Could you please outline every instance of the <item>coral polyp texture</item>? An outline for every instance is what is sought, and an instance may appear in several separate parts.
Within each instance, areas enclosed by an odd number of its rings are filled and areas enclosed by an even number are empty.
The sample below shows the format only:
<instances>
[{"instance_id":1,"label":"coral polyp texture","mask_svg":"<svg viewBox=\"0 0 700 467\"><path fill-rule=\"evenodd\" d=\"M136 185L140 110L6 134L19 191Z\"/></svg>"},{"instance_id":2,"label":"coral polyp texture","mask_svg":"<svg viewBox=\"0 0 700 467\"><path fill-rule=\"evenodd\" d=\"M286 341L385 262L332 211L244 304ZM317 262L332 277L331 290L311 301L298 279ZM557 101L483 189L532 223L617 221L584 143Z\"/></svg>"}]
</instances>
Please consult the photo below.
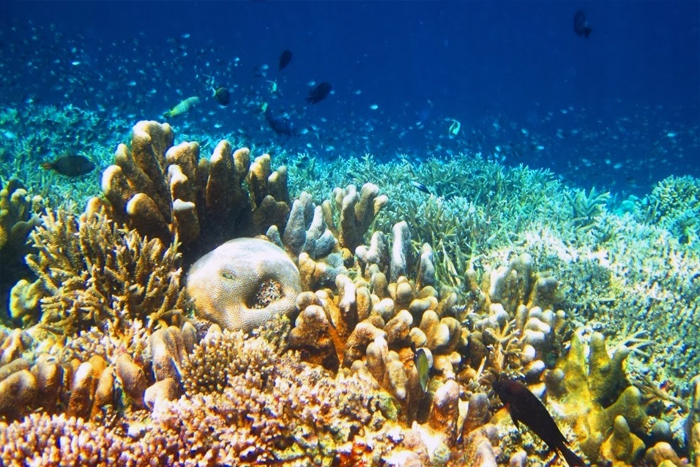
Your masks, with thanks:
<instances>
[{"instance_id":1,"label":"coral polyp texture","mask_svg":"<svg viewBox=\"0 0 700 467\"><path fill-rule=\"evenodd\" d=\"M607 210L608 194L578 191L554 197L560 187L546 173L504 168L482 161L456 159L475 174L463 182L459 164L427 162L423 177L432 177L428 191L408 192L407 163L368 168L372 158L346 163L366 183L320 188L294 170L288 176L297 199L290 198L285 167L273 172L269 154L251 160L250 152L221 140L209 159L200 158L198 143L179 143L168 123L140 122L133 129L130 145L119 145L112 165L102 173L103 198L93 197L82 213L44 205L13 182L0 201L17 207L1 212L4 232L15 223L29 241L25 262L31 274L17 279L9 294L7 327L0 328L0 465L325 465L349 466L566 465L533 431L516 427L491 387L496 380L516 379L539 397L573 450L591 465L698 465L700 449L700 380L693 362L688 368L655 369L649 363L665 359L631 317L639 315L657 319L661 311L688 327L695 314L668 310L674 303L693 304L695 257L686 244L650 227L628 236L631 242L657 235L663 250L643 259L625 258L625 245L614 241L628 227ZM687 184L670 181L652 195L680 207ZM680 296L672 303L638 308L651 295L634 295L653 288L662 297L675 283ZM679 270L654 279L644 274L670 256ZM680 341L668 325L658 328L674 349ZM655 216L649 204L639 203L637 215ZM544 217L546 212L565 213L554 223ZM690 343L688 361L697 362L696 347ZM474 179L484 184L491 198L473 186ZM626 267L635 284L621 282ZM668 374L677 377L662 384L659 377ZM329 165L329 180L340 173Z\"/></svg>"},{"instance_id":2,"label":"coral polyp texture","mask_svg":"<svg viewBox=\"0 0 700 467\"><path fill-rule=\"evenodd\" d=\"M227 242L198 260L190 269L187 279L187 292L192 299L198 314L202 317L219 325L225 329L250 331L279 314L290 314L295 308L296 297L301 291L301 280L296 266L281 248L264 240L249 238L239 238Z\"/></svg>"}]
</instances>

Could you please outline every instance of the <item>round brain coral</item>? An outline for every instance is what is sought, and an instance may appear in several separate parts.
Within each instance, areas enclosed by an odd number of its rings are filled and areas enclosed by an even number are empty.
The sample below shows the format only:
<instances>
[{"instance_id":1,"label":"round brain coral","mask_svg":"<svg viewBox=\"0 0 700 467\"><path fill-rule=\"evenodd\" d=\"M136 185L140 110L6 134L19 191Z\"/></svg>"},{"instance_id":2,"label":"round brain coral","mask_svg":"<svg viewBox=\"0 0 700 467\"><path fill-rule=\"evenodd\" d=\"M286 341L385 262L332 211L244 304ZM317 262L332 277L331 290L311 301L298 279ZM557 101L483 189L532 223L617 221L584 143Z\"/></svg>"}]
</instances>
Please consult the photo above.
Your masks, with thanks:
<instances>
[{"instance_id":1,"label":"round brain coral","mask_svg":"<svg viewBox=\"0 0 700 467\"><path fill-rule=\"evenodd\" d=\"M267 241L250 238L238 238L225 243L201 258L192 266L187 278L187 292L194 302L198 315L217 324L226 329L250 331L278 314L294 311L296 298L301 291L301 281L297 267L282 249Z\"/></svg>"}]
</instances>

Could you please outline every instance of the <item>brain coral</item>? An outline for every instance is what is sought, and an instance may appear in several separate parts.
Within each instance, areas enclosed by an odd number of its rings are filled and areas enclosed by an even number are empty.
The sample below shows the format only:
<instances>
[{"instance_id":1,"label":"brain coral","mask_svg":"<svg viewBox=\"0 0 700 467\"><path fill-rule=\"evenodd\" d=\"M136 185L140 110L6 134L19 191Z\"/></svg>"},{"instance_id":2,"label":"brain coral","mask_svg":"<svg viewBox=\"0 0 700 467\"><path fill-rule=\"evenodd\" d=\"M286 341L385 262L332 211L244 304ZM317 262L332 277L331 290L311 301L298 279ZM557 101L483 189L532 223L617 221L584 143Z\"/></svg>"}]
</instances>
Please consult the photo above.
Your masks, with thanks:
<instances>
[{"instance_id":1,"label":"brain coral","mask_svg":"<svg viewBox=\"0 0 700 467\"><path fill-rule=\"evenodd\" d=\"M279 314L287 313L295 309L295 300L301 289L300 275L296 266L281 248L267 241L250 238L238 238L225 243L201 258L192 266L187 279L187 292L194 301L197 312L200 316L214 322L227 329L249 331Z\"/></svg>"}]
</instances>

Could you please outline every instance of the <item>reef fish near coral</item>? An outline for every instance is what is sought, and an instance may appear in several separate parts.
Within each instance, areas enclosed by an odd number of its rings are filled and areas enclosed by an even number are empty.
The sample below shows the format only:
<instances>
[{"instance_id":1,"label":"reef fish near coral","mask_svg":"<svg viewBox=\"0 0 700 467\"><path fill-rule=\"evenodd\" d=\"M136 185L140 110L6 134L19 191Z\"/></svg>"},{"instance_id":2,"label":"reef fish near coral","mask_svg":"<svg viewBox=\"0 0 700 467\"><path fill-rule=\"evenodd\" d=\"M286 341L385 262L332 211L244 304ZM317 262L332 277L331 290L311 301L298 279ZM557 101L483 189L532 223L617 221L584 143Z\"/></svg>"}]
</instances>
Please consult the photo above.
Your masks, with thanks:
<instances>
[{"instance_id":1,"label":"reef fish near coral","mask_svg":"<svg viewBox=\"0 0 700 467\"><path fill-rule=\"evenodd\" d=\"M187 98L168 111L163 114L164 118L169 118L177 116L187 112L197 104L200 100L200 98L196 96Z\"/></svg>"},{"instance_id":2,"label":"reef fish near coral","mask_svg":"<svg viewBox=\"0 0 700 467\"><path fill-rule=\"evenodd\" d=\"M278 134L282 134L288 136L297 136L297 133L290 119L286 117L275 117L268 106L264 114L266 120L269 126L274 132Z\"/></svg>"},{"instance_id":3,"label":"reef fish near coral","mask_svg":"<svg viewBox=\"0 0 700 467\"><path fill-rule=\"evenodd\" d=\"M64 176L73 177L84 175L94 170L95 164L84 156L78 155L62 155L52 162L45 162L41 164L41 167L48 170L52 170Z\"/></svg>"},{"instance_id":4,"label":"reef fish near coral","mask_svg":"<svg viewBox=\"0 0 700 467\"><path fill-rule=\"evenodd\" d=\"M427 356L426 352L424 348L418 348L414 353L414 363L418 371L419 381L421 388L424 393L427 391L428 384L430 376L429 374L430 370L430 363Z\"/></svg>"},{"instance_id":5,"label":"reef fish near coral","mask_svg":"<svg viewBox=\"0 0 700 467\"><path fill-rule=\"evenodd\" d=\"M569 466L583 466L588 465L567 447L567 441L545 407L539 399L521 383L512 381L497 381L493 383L493 388L508 410L515 425L519 429L519 422L524 423L552 449L560 453L564 458Z\"/></svg>"},{"instance_id":6,"label":"reef fish near coral","mask_svg":"<svg viewBox=\"0 0 700 467\"><path fill-rule=\"evenodd\" d=\"M213 96L216 100L219 105L223 106L227 106L230 101L230 92L226 87L220 86L213 91Z\"/></svg>"},{"instance_id":7,"label":"reef fish near coral","mask_svg":"<svg viewBox=\"0 0 700 467\"><path fill-rule=\"evenodd\" d=\"M577 35L583 37L588 38L591 32L592 32L592 28L588 26L587 16L583 10L579 10L575 13L574 20L574 30Z\"/></svg>"},{"instance_id":8,"label":"reef fish near coral","mask_svg":"<svg viewBox=\"0 0 700 467\"><path fill-rule=\"evenodd\" d=\"M280 71L287 67L290 63L292 59L293 55L291 51L287 49L283 51L279 58L278 71Z\"/></svg>"},{"instance_id":9,"label":"reef fish near coral","mask_svg":"<svg viewBox=\"0 0 700 467\"><path fill-rule=\"evenodd\" d=\"M322 101L329 95L332 88L331 84L327 82L322 82L312 89L306 99L307 103L316 104Z\"/></svg>"}]
</instances>

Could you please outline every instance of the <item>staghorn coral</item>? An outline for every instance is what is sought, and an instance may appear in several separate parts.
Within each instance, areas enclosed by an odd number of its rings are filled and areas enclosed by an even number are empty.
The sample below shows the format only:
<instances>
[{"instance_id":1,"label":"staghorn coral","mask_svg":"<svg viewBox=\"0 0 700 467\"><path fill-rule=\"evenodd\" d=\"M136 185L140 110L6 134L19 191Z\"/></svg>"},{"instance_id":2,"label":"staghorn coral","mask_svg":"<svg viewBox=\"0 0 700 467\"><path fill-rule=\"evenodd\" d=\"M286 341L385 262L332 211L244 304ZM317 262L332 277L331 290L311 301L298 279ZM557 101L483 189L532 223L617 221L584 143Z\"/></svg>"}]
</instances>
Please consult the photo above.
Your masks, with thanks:
<instances>
[{"instance_id":1,"label":"staghorn coral","mask_svg":"<svg viewBox=\"0 0 700 467\"><path fill-rule=\"evenodd\" d=\"M650 194L638 203L640 208L635 216L642 222L655 223L667 229L682 243L688 244L698 242L700 230L697 222L697 218L700 211L700 184L697 179L688 176L680 177L671 176L657 183Z\"/></svg>"},{"instance_id":2,"label":"staghorn coral","mask_svg":"<svg viewBox=\"0 0 700 467\"><path fill-rule=\"evenodd\" d=\"M576 190L573 194L569 194L568 198L572 211L574 224L577 231L586 232L594 227L597 218L603 214L605 207L610 197L610 192L603 192L599 193L592 187L587 195L585 190Z\"/></svg>"},{"instance_id":3,"label":"staghorn coral","mask_svg":"<svg viewBox=\"0 0 700 467\"><path fill-rule=\"evenodd\" d=\"M289 211L286 168L282 167L273 172L270 167L270 155L259 156L251 165L249 150L244 148L234 152L229 142L224 140L218 144L209 160L199 158L199 145L195 143L182 143L173 147L174 134L170 125L149 121L141 121L134 126L130 148L120 143L114 157L114 164L105 170L102 177L102 189L113 210L114 218L136 229L143 235L168 243L176 236L185 244L190 244L203 237L215 243L235 235L253 235L263 233L272 225L283 225Z\"/></svg>"},{"instance_id":4,"label":"staghorn coral","mask_svg":"<svg viewBox=\"0 0 700 467\"><path fill-rule=\"evenodd\" d=\"M43 224L30 236L37 253L26 256L27 264L37 276L46 292L41 302L40 328L58 335L73 334L94 326L105 326L106 322L124 323L129 320L142 319L151 330L162 321L178 322L185 307L184 294L180 286L179 255L176 242L166 249L158 238L146 241L135 231L122 231L100 211L92 213L88 211L79 218L63 211L49 212L43 218Z\"/></svg>"},{"instance_id":5,"label":"staghorn coral","mask_svg":"<svg viewBox=\"0 0 700 467\"><path fill-rule=\"evenodd\" d=\"M277 315L289 313L294 310L296 297L301 290L301 284L298 270L282 249L267 241L249 238L240 238L229 241L198 260L189 271L187 279L187 293L193 300L198 315L229 330L241 329L249 331Z\"/></svg>"}]
</instances>

